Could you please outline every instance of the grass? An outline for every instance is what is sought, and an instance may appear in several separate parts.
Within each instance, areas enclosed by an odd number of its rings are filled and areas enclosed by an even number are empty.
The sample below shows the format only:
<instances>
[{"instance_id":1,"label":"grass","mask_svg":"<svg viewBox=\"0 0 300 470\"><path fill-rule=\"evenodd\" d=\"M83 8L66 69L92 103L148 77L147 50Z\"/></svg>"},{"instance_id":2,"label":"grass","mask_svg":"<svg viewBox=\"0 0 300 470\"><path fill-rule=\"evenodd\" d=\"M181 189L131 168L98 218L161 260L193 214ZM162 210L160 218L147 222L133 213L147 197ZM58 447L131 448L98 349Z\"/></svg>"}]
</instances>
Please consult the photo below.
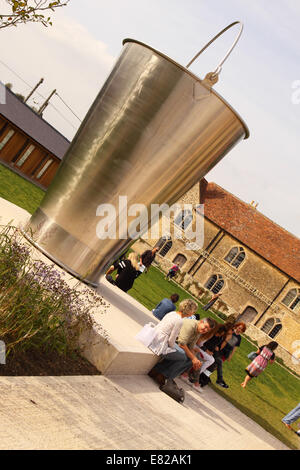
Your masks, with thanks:
<instances>
[{"instance_id":1,"label":"grass","mask_svg":"<svg viewBox=\"0 0 300 470\"><path fill-rule=\"evenodd\" d=\"M28 211L31 215L39 206L41 201L45 195L45 191L37 187L30 182L26 180L1 164L0 165L0 197L5 199Z\"/></svg>"},{"instance_id":2,"label":"grass","mask_svg":"<svg viewBox=\"0 0 300 470\"><path fill-rule=\"evenodd\" d=\"M300 384L299 380L277 364L269 365L259 378L251 380L246 389L242 389L240 385L245 375L245 368L249 362L247 354L255 348L244 337L231 362L225 362L223 367L224 377L230 389L222 389L214 385L216 372L212 376L212 387L221 395L235 406L292 449L299 449L300 438L285 428L281 421L282 417L295 407L299 400L299 392ZM166 281L160 270L152 266L147 274L144 274L137 279L129 294L150 310L164 297L168 297L173 293L179 293L180 301L191 296L176 283ZM0 196L32 213L36 210L44 196L44 192L0 164ZM201 310L201 303L198 301L201 318L208 313ZM220 320L211 310L208 314L214 318Z\"/></svg>"},{"instance_id":3,"label":"grass","mask_svg":"<svg viewBox=\"0 0 300 470\"><path fill-rule=\"evenodd\" d=\"M299 403L300 380L295 377L276 363L269 365L259 377L251 380L246 389L242 389L240 385L246 375L245 368L250 362L246 355L255 349L247 339L243 338L241 344L230 362L225 362L223 368L224 379L229 386L228 390L215 386L216 372L211 376L212 382L212 388L248 416L289 447L293 449L299 449L300 440L298 436L285 428L281 421L284 416ZM139 276L129 294L150 310L154 308L162 298L168 297L173 293L178 293L180 300L191 297L188 293L175 283L166 281L162 272L152 265L149 272ZM206 312L201 309L202 304L198 301L201 318L208 315L221 322L220 318L212 311Z\"/></svg>"}]
</instances>

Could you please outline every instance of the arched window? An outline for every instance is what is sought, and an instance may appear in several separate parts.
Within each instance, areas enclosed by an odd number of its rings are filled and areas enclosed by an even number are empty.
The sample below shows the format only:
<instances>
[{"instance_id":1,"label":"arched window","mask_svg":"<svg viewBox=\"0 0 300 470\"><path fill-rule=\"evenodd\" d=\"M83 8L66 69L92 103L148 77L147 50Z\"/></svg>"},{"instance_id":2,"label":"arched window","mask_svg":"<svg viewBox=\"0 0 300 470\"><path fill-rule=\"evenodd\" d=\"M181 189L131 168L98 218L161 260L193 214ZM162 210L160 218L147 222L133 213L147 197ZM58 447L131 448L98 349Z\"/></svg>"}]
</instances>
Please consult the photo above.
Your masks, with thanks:
<instances>
[{"instance_id":1,"label":"arched window","mask_svg":"<svg viewBox=\"0 0 300 470\"><path fill-rule=\"evenodd\" d=\"M276 324L274 328L273 328L269 334L269 335L271 338L275 338L279 332L282 328L282 324Z\"/></svg>"},{"instance_id":2,"label":"arched window","mask_svg":"<svg viewBox=\"0 0 300 470\"><path fill-rule=\"evenodd\" d=\"M268 334L272 328L275 322L274 318L269 318L264 324L261 328L261 329L264 333Z\"/></svg>"},{"instance_id":3,"label":"arched window","mask_svg":"<svg viewBox=\"0 0 300 470\"><path fill-rule=\"evenodd\" d=\"M193 215L191 210L181 210L177 215L174 221L175 224L181 228L181 229L186 230L187 228L191 223L193 219Z\"/></svg>"},{"instance_id":4,"label":"arched window","mask_svg":"<svg viewBox=\"0 0 300 470\"><path fill-rule=\"evenodd\" d=\"M163 258L168 252L171 249L172 245L172 241L170 240L166 242L160 250L159 253Z\"/></svg>"},{"instance_id":5,"label":"arched window","mask_svg":"<svg viewBox=\"0 0 300 470\"><path fill-rule=\"evenodd\" d=\"M273 338L277 335L282 328L282 326L281 322L279 318L269 318L264 324L261 329L264 332L270 337Z\"/></svg>"},{"instance_id":6,"label":"arched window","mask_svg":"<svg viewBox=\"0 0 300 470\"><path fill-rule=\"evenodd\" d=\"M171 240L171 237L167 235L166 235L162 237L161 237L155 245L154 248L158 248L161 249L168 240Z\"/></svg>"},{"instance_id":7,"label":"arched window","mask_svg":"<svg viewBox=\"0 0 300 470\"><path fill-rule=\"evenodd\" d=\"M220 275L212 275L208 280L206 284L205 285L206 288L215 294L219 292L222 288L224 285L224 281L222 276Z\"/></svg>"},{"instance_id":8,"label":"arched window","mask_svg":"<svg viewBox=\"0 0 300 470\"><path fill-rule=\"evenodd\" d=\"M180 254L177 254L174 259L173 262L179 266L180 268L186 263L187 259L184 255Z\"/></svg>"},{"instance_id":9,"label":"arched window","mask_svg":"<svg viewBox=\"0 0 300 470\"><path fill-rule=\"evenodd\" d=\"M245 252L243 248L242 247L238 247L236 246L231 249L227 255L226 254L225 261L226 261L233 266L233 267L238 268L244 260L245 258Z\"/></svg>"},{"instance_id":10,"label":"arched window","mask_svg":"<svg viewBox=\"0 0 300 470\"><path fill-rule=\"evenodd\" d=\"M300 311L300 289L292 288L287 294L282 301L282 303L292 310L296 311Z\"/></svg>"}]
</instances>

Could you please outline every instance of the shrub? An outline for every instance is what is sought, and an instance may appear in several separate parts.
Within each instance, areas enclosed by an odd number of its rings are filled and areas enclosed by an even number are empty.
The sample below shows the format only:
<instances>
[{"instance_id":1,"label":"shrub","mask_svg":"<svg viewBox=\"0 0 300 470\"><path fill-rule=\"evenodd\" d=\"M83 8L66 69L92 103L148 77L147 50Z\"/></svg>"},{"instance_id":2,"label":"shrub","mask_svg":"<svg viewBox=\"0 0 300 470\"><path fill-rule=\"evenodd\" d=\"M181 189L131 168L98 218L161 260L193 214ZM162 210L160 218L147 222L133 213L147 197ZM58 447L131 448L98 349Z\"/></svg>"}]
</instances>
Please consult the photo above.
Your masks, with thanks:
<instances>
[{"instance_id":1,"label":"shrub","mask_svg":"<svg viewBox=\"0 0 300 470\"><path fill-rule=\"evenodd\" d=\"M93 316L94 309L105 306L104 300L92 290L78 282L74 287L70 287L64 278L66 273L58 271L54 265L49 265L40 260L34 260L32 256L33 250L30 244L26 242L19 230L15 227L5 226L0 233L0 339L5 342L7 354L13 352L24 351L28 349L39 349L56 351L60 354L67 354L78 349L78 343L79 337L84 330L92 328L96 326Z\"/></svg>"}]
</instances>

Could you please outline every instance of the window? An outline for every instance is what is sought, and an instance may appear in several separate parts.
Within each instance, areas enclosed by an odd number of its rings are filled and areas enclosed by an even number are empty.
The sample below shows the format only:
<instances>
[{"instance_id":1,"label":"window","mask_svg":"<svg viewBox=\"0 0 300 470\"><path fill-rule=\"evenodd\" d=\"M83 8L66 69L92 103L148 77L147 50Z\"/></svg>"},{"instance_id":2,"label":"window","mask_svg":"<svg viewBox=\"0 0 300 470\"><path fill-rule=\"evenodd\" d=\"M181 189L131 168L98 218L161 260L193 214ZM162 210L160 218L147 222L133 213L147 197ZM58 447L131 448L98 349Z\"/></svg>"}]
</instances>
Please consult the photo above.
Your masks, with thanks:
<instances>
[{"instance_id":1,"label":"window","mask_svg":"<svg viewBox=\"0 0 300 470\"><path fill-rule=\"evenodd\" d=\"M279 318L269 318L264 324L261 329L264 333L266 333L269 337L274 338L279 332L282 328L282 326L281 322Z\"/></svg>"},{"instance_id":2,"label":"window","mask_svg":"<svg viewBox=\"0 0 300 470\"><path fill-rule=\"evenodd\" d=\"M224 284L224 280L222 276L220 275L215 275L211 276L205 285L206 288L211 291L215 294L217 293L223 288Z\"/></svg>"},{"instance_id":3,"label":"window","mask_svg":"<svg viewBox=\"0 0 300 470\"><path fill-rule=\"evenodd\" d=\"M300 311L300 289L298 289L294 288L289 291L282 301L282 303L292 310L295 311Z\"/></svg>"},{"instance_id":4,"label":"window","mask_svg":"<svg viewBox=\"0 0 300 470\"><path fill-rule=\"evenodd\" d=\"M8 131L8 132L0 142L0 150L2 149L14 134L16 132L12 129Z\"/></svg>"},{"instance_id":5,"label":"window","mask_svg":"<svg viewBox=\"0 0 300 470\"><path fill-rule=\"evenodd\" d=\"M181 229L186 230L188 226L189 226L193 219L193 215L191 210L181 210L177 215L174 221L175 224L181 228Z\"/></svg>"},{"instance_id":6,"label":"window","mask_svg":"<svg viewBox=\"0 0 300 470\"><path fill-rule=\"evenodd\" d=\"M271 331L269 334L269 335L271 338L275 338L279 332L282 328L282 325L281 324L277 324Z\"/></svg>"},{"instance_id":7,"label":"window","mask_svg":"<svg viewBox=\"0 0 300 470\"><path fill-rule=\"evenodd\" d=\"M18 160L19 157L24 151L30 143L29 139L27 139L23 145L18 151L12 159L11 162L14 163Z\"/></svg>"},{"instance_id":8,"label":"window","mask_svg":"<svg viewBox=\"0 0 300 470\"><path fill-rule=\"evenodd\" d=\"M29 147L22 156L17 162L16 165L17 167L21 167L25 162L28 158L35 148L35 146L34 145L30 145Z\"/></svg>"},{"instance_id":9,"label":"window","mask_svg":"<svg viewBox=\"0 0 300 470\"><path fill-rule=\"evenodd\" d=\"M171 248L173 243L172 242L170 235L165 235L159 239L155 246L159 248L159 254L164 257Z\"/></svg>"},{"instance_id":10,"label":"window","mask_svg":"<svg viewBox=\"0 0 300 470\"><path fill-rule=\"evenodd\" d=\"M8 125L9 124L5 123L4 124L0 129L0 136L4 133Z\"/></svg>"},{"instance_id":11,"label":"window","mask_svg":"<svg viewBox=\"0 0 300 470\"><path fill-rule=\"evenodd\" d=\"M171 239L171 237L167 235L166 235L162 237L158 240L158 241L154 247L157 248L161 249L166 242Z\"/></svg>"},{"instance_id":12,"label":"window","mask_svg":"<svg viewBox=\"0 0 300 470\"><path fill-rule=\"evenodd\" d=\"M47 153L46 156L42 158L42 160L38 162L38 163L33 169L31 173L31 177L32 176L42 167L44 163L49 157L49 156Z\"/></svg>"},{"instance_id":13,"label":"window","mask_svg":"<svg viewBox=\"0 0 300 470\"><path fill-rule=\"evenodd\" d=\"M246 255L244 249L241 247L233 247L226 256L225 258L225 262L226 261L233 266L233 267L238 268L244 260Z\"/></svg>"},{"instance_id":14,"label":"window","mask_svg":"<svg viewBox=\"0 0 300 470\"><path fill-rule=\"evenodd\" d=\"M172 242L170 239L168 242L166 242L159 252L159 253L163 258L166 255L171 248L173 243Z\"/></svg>"},{"instance_id":15,"label":"window","mask_svg":"<svg viewBox=\"0 0 300 470\"><path fill-rule=\"evenodd\" d=\"M273 318L269 318L264 324L261 329L264 333L268 334L269 332L272 328L275 322L275 319Z\"/></svg>"},{"instance_id":16,"label":"window","mask_svg":"<svg viewBox=\"0 0 300 470\"><path fill-rule=\"evenodd\" d=\"M53 159L49 159L44 165L35 178L40 179L52 163L53 161Z\"/></svg>"}]
</instances>

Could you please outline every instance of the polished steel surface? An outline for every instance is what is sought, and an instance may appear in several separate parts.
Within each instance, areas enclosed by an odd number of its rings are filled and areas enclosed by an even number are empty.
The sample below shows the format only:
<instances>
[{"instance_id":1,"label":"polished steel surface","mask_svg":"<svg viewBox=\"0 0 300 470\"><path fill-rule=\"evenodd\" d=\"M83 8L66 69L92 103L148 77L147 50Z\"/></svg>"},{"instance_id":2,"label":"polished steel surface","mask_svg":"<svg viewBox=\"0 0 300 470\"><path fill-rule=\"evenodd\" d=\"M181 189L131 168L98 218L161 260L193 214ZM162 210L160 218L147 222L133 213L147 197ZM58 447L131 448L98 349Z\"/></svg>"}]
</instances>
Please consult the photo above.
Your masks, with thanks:
<instances>
[{"instance_id":1,"label":"polished steel surface","mask_svg":"<svg viewBox=\"0 0 300 470\"><path fill-rule=\"evenodd\" d=\"M215 91L207 89L195 75L162 54L145 45L132 40L126 40L122 52L106 82L94 102L71 144L56 175L39 208L30 219L27 232L49 257L88 282L97 283L103 270L111 260L132 242L124 232L119 239L101 240L97 237L96 228L100 219L96 214L97 206L107 203L119 208L119 196L128 196L128 206L138 202L149 208L152 203L174 203L222 159L237 142L248 136L248 129L239 116ZM117 209L116 224L118 228L119 217ZM128 223L133 220L133 216L128 218Z\"/></svg>"}]
</instances>

